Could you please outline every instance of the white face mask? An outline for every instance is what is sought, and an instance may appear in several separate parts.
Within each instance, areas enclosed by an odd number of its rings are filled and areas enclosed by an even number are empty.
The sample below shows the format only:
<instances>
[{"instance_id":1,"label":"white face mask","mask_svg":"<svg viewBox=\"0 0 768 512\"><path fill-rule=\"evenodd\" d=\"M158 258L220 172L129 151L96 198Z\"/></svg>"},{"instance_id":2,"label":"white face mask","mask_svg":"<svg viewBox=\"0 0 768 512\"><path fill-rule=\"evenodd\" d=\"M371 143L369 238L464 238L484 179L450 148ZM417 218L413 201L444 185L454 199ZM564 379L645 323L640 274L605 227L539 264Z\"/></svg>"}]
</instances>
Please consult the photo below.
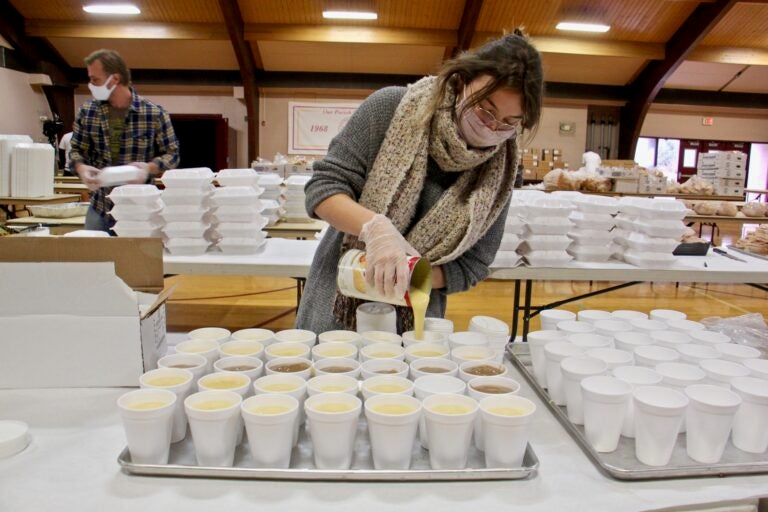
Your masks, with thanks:
<instances>
[{"instance_id":1,"label":"white face mask","mask_svg":"<svg viewBox=\"0 0 768 512\"><path fill-rule=\"evenodd\" d=\"M480 148L496 146L507 140L516 136L516 130L508 130L504 131L498 130L494 131L482 122L474 108L470 108L464 111L463 110L467 100L465 87L464 95L461 100L456 106L456 112L458 119L458 131L462 138L467 142L468 146Z\"/></svg>"},{"instance_id":2,"label":"white face mask","mask_svg":"<svg viewBox=\"0 0 768 512\"><path fill-rule=\"evenodd\" d=\"M118 84L116 83L110 88L107 87L107 84L113 75L110 75L107 79L103 85L99 86L94 85L91 83L88 84L89 89L96 100L107 101Z\"/></svg>"}]
</instances>

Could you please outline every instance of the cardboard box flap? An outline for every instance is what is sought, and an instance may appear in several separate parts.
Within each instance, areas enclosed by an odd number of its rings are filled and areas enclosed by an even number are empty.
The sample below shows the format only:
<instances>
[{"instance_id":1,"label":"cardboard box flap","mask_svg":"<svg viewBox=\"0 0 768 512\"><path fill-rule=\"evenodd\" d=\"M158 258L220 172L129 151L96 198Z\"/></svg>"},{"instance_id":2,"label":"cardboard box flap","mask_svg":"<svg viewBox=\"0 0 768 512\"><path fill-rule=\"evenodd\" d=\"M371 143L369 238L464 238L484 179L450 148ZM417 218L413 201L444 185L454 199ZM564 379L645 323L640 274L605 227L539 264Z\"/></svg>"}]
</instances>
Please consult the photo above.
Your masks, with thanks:
<instances>
[{"instance_id":1,"label":"cardboard box flap","mask_svg":"<svg viewBox=\"0 0 768 512\"><path fill-rule=\"evenodd\" d=\"M114 262L115 273L129 286L136 290L159 292L163 287L163 247L161 238L123 238L117 237L103 238L47 237L1 237L0 242L0 262Z\"/></svg>"},{"instance_id":2,"label":"cardboard box flap","mask_svg":"<svg viewBox=\"0 0 768 512\"><path fill-rule=\"evenodd\" d=\"M158 294L154 294L139 292L137 292L140 315L142 320L150 316L171 296L177 285L174 285L169 288L164 290Z\"/></svg>"},{"instance_id":3,"label":"cardboard box flap","mask_svg":"<svg viewBox=\"0 0 768 512\"><path fill-rule=\"evenodd\" d=\"M134 291L115 275L114 264L110 262L100 263L0 263L0 281L3 290L13 290L13 293L0 293L0 318L19 317L31 315L74 315L86 317L106 317L135 316L138 311L137 299Z\"/></svg>"}]
</instances>

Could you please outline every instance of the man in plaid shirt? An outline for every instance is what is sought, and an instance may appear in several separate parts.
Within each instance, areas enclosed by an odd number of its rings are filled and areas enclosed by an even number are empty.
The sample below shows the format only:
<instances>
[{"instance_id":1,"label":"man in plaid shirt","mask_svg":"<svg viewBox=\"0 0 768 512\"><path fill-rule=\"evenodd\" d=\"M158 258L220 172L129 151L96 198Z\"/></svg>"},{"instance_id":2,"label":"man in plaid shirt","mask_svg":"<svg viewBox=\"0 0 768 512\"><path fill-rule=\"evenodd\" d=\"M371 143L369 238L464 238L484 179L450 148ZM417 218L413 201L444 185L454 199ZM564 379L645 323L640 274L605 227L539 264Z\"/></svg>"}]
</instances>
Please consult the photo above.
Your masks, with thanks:
<instances>
[{"instance_id":1,"label":"man in plaid shirt","mask_svg":"<svg viewBox=\"0 0 768 512\"><path fill-rule=\"evenodd\" d=\"M154 177L160 176L165 170L175 168L179 161L179 145L168 114L162 107L156 105L137 94L131 86L130 72L121 56L113 50L98 50L85 58L89 79L88 86L95 98L82 106L76 119L71 140L70 167L93 192L90 207L86 216L85 229L110 231L115 221L108 213L113 204L107 197L112 187L100 187L99 174L104 167L120 165L132 165L139 168L141 176L131 183L152 183Z\"/></svg>"}]
</instances>

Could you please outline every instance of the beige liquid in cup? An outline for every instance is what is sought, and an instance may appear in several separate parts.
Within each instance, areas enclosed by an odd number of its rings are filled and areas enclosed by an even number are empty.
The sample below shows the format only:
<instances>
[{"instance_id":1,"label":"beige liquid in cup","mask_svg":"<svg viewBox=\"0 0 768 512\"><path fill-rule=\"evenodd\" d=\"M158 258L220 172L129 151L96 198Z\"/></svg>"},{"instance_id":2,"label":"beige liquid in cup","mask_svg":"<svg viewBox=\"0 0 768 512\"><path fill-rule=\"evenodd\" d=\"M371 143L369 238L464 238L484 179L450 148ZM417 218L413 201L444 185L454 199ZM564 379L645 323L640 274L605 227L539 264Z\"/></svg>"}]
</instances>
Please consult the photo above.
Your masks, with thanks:
<instances>
[{"instance_id":1,"label":"beige liquid in cup","mask_svg":"<svg viewBox=\"0 0 768 512\"><path fill-rule=\"evenodd\" d=\"M397 352L382 351L380 352L371 353L368 355L372 358L392 358L397 356Z\"/></svg>"},{"instance_id":2,"label":"beige liquid in cup","mask_svg":"<svg viewBox=\"0 0 768 512\"><path fill-rule=\"evenodd\" d=\"M318 412L333 413L338 413L347 412L353 410L353 405L346 403L340 403L329 402L325 403L321 403L313 406L312 409Z\"/></svg>"},{"instance_id":3,"label":"beige liquid in cup","mask_svg":"<svg viewBox=\"0 0 768 512\"><path fill-rule=\"evenodd\" d=\"M393 342L393 336L388 334L372 332L373 333L370 333L366 334L367 338L378 341L379 342Z\"/></svg>"},{"instance_id":4,"label":"beige liquid in cup","mask_svg":"<svg viewBox=\"0 0 768 512\"><path fill-rule=\"evenodd\" d=\"M149 378L145 380L146 385L150 386L161 387L169 387L176 386L182 384L188 380L188 378L183 376L177 375L170 376L158 376Z\"/></svg>"},{"instance_id":5,"label":"beige liquid in cup","mask_svg":"<svg viewBox=\"0 0 768 512\"><path fill-rule=\"evenodd\" d=\"M472 385L473 389L481 393L492 394L501 394L512 393L514 389L505 386L489 384L483 385Z\"/></svg>"},{"instance_id":6,"label":"beige liquid in cup","mask_svg":"<svg viewBox=\"0 0 768 512\"><path fill-rule=\"evenodd\" d=\"M382 374L395 374L399 373L397 369L379 369L381 370L376 370L371 373Z\"/></svg>"},{"instance_id":7,"label":"beige liquid in cup","mask_svg":"<svg viewBox=\"0 0 768 512\"><path fill-rule=\"evenodd\" d=\"M422 358L427 357L438 357L444 355L444 353L436 350L423 350L421 351L416 351L412 352L412 355L418 357Z\"/></svg>"},{"instance_id":8,"label":"beige liquid in cup","mask_svg":"<svg viewBox=\"0 0 768 512\"><path fill-rule=\"evenodd\" d=\"M418 368L419 371L426 373L448 373L450 369L439 367L433 367L426 366Z\"/></svg>"},{"instance_id":9,"label":"beige liquid in cup","mask_svg":"<svg viewBox=\"0 0 768 512\"><path fill-rule=\"evenodd\" d=\"M231 355L246 355L257 354L261 351L258 348L245 346L239 347L228 347L223 350L224 353Z\"/></svg>"},{"instance_id":10,"label":"beige liquid in cup","mask_svg":"<svg viewBox=\"0 0 768 512\"><path fill-rule=\"evenodd\" d=\"M247 365L238 365L234 366L225 368L226 371L230 371L241 372L250 371L256 369L256 367L255 366Z\"/></svg>"},{"instance_id":11,"label":"beige liquid in cup","mask_svg":"<svg viewBox=\"0 0 768 512\"><path fill-rule=\"evenodd\" d=\"M281 405L261 405L247 409L250 413L261 415L273 415L282 414L289 411L289 407Z\"/></svg>"},{"instance_id":12,"label":"beige liquid in cup","mask_svg":"<svg viewBox=\"0 0 768 512\"><path fill-rule=\"evenodd\" d=\"M295 391L299 386L295 384L291 383L273 383L262 386L261 385L261 389L272 392L288 392Z\"/></svg>"},{"instance_id":13,"label":"beige liquid in cup","mask_svg":"<svg viewBox=\"0 0 768 512\"><path fill-rule=\"evenodd\" d=\"M431 410L436 413L448 415L456 415L467 414L471 412L471 409L463 405L455 404L440 404L435 406L431 407Z\"/></svg>"},{"instance_id":14,"label":"beige liquid in cup","mask_svg":"<svg viewBox=\"0 0 768 512\"><path fill-rule=\"evenodd\" d=\"M406 390L407 388L406 386L399 384L393 384L378 384L370 386L367 386L367 389L372 392L379 393L400 393Z\"/></svg>"},{"instance_id":15,"label":"beige liquid in cup","mask_svg":"<svg viewBox=\"0 0 768 512\"><path fill-rule=\"evenodd\" d=\"M141 402L135 402L127 405L126 408L133 410L150 410L162 408L169 403L166 401L143 401Z\"/></svg>"},{"instance_id":16,"label":"beige liquid in cup","mask_svg":"<svg viewBox=\"0 0 768 512\"><path fill-rule=\"evenodd\" d=\"M462 357L467 360L479 360L487 358L486 354L476 353L470 353L466 354L462 354Z\"/></svg>"},{"instance_id":17,"label":"beige liquid in cup","mask_svg":"<svg viewBox=\"0 0 768 512\"><path fill-rule=\"evenodd\" d=\"M526 414L528 412L524 409L515 408L509 407L493 407L488 409L490 413L502 416L521 416Z\"/></svg>"},{"instance_id":18,"label":"beige liquid in cup","mask_svg":"<svg viewBox=\"0 0 768 512\"><path fill-rule=\"evenodd\" d=\"M404 404L379 404L371 408L375 412L380 414L393 415L402 415L411 413L416 411L416 408L412 406Z\"/></svg>"},{"instance_id":19,"label":"beige liquid in cup","mask_svg":"<svg viewBox=\"0 0 768 512\"><path fill-rule=\"evenodd\" d=\"M296 363L284 364L279 364L270 366L270 369L277 372L286 373L294 373L303 371L309 369L310 366L308 362L300 362Z\"/></svg>"},{"instance_id":20,"label":"beige liquid in cup","mask_svg":"<svg viewBox=\"0 0 768 512\"><path fill-rule=\"evenodd\" d=\"M465 373L478 376L494 376L502 374L505 371L501 368L496 366L490 365L481 365L465 369Z\"/></svg>"},{"instance_id":21,"label":"beige liquid in cup","mask_svg":"<svg viewBox=\"0 0 768 512\"><path fill-rule=\"evenodd\" d=\"M182 348L180 352L187 353L202 353L210 351L211 349L209 346L193 344Z\"/></svg>"},{"instance_id":22,"label":"beige liquid in cup","mask_svg":"<svg viewBox=\"0 0 768 512\"><path fill-rule=\"evenodd\" d=\"M353 367L339 366L330 366L322 368L322 371L326 373L346 373L351 372L355 369Z\"/></svg>"},{"instance_id":23,"label":"beige liquid in cup","mask_svg":"<svg viewBox=\"0 0 768 512\"><path fill-rule=\"evenodd\" d=\"M246 384L247 384L247 379L243 379L232 376L215 376L217 377L204 380L202 384L205 388L212 389L231 389L238 388Z\"/></svg>"},{"instance_id":24,"label":"beige liquid in cup","mask_svg":"<svg viewBox=\"0 0 768 512\"><path fill-rule=\"evenodd\" d=\"M352 355L353 351L346 348L333 348L331 349L326 349L319 351L319 355L326 357L346 357Z\"/></svg>"},{"instance_id":25,"label":"beige liquid in cup","mask_svg":"<svg viewBox=\"0 0 768 512\"><path fill-rule=\"evenodd\" d=\"M322 392L342 392L346 391L351 388L341 385L324 385L326 386L322 386L318 387L318 390Z\"/></svg>"},{"instance_id":26,"label":"beige liquid in cup","mask_svg":"<svg viewBox=\"0 0 768 512\"><path fill-rule=\"evenodd\" d=\"M280 347L276 348L270 348L270 354L280 357L294 357L302 355L305 351L299 347Z\"/></svg>"},{"instance_id":27,"label":"beige liquid in cup","mask_svg":"<svg viewBox=\"0 0 768 512\"><path fill-rule=\"evenodd\" d=\"M198 366L199 365L187 364L183 364L179 363L181 364L170 365L166 366L169 368L184 369L194 368Z\"/></svg>"},{"instance_id":28,"label":"beige liquid in cup","mask_svg":"<svg viewBox=\"0 0 768 512\"><path fill-rule=\"evenodd\" d=\"M226 400L209 400L192 404L190 407L199 410L210 410L208 411L225 409L233 406L237 403L232 401Z\"/></svg>"}]
</instances>

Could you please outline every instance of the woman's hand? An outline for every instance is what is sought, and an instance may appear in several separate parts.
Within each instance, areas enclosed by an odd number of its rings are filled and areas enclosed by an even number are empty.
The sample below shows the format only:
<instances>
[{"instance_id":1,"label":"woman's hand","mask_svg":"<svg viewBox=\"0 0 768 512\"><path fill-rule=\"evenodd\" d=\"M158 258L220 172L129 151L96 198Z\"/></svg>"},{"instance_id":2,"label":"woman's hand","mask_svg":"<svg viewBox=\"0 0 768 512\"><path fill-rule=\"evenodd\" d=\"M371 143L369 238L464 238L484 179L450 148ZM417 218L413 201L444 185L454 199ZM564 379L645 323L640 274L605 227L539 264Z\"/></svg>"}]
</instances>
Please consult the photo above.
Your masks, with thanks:
<instances>
[{"instance_id":1,"label":"woman's hand","mask_svg":"<svg viewBox=\"0 0 768 512\"><path fill-rule=\"evenodd\" d=\"M375 287L379 294L388 297L402 297L408 289L409 279L408 257L421 255L406 241L402 235L387 217L378 213L361 227L359 239L366 243L366 280L369 286Z\"/></svg>"}]
</instances>

